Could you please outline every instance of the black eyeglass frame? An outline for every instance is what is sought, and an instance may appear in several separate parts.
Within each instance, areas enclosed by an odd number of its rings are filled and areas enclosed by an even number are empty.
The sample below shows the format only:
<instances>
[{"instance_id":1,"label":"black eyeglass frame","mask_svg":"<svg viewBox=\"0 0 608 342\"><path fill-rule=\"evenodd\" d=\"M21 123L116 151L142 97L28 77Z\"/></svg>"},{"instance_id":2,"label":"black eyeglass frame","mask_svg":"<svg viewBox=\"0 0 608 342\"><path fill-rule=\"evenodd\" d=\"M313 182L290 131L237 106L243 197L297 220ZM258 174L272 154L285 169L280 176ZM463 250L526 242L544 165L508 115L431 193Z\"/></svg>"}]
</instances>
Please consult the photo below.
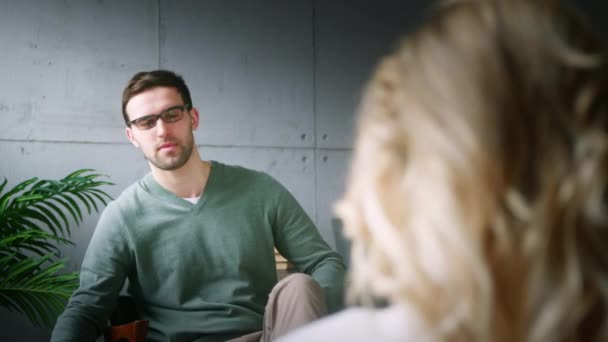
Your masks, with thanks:
<instances>
[{"instance_id":1,"label":"black eyeglass frame","mask_svg":"<svg viewBox=\"0 0 608 342\"><path fill-rule=\"evenodd\" d=\"M146 115L136 119L126 122L127 126L130 127L134 126L141 130L146 130L154 128L157 124L158 120L161 119L166 123L173 123L178 121L183 118L184 111L189 112L193 106L189 104L185 104L183 105L179 105L170 107L158 114L154 114ZM168 114L175 109L180 109L182 114L180 117L175 120L171 121L166 119ZM142 128L137 125L137 122L141 122L152 118L156 119L155 120L153 125L147 128Z\"/></svg>"}]
</instances>

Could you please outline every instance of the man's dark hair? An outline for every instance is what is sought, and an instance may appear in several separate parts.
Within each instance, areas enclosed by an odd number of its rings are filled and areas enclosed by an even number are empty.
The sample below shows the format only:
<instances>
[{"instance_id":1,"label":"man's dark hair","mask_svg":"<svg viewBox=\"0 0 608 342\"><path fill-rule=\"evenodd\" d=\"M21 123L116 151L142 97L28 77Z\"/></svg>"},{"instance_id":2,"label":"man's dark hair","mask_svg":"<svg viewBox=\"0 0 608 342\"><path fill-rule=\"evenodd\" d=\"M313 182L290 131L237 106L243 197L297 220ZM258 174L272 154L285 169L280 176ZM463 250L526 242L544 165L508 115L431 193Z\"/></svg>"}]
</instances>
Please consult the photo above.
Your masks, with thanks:
<instances>
[{"instance_id":1,"label":"man's dark hair","mask_svg":"<svg viewBox=\"0 0 608 342\"><path fill-rule=\"evenodd\" d=\"M168 87L175 88L181 96L185 105L193 106L189 90L183 78L172 71L166 70L155 70L153 71L145 71L137 73L132 77L123 91L122 98L122 109L123 117L126 123L130 122L126 109L126 105L131 98L143 92L156 87Z\"/></svg>"}]
</instances>

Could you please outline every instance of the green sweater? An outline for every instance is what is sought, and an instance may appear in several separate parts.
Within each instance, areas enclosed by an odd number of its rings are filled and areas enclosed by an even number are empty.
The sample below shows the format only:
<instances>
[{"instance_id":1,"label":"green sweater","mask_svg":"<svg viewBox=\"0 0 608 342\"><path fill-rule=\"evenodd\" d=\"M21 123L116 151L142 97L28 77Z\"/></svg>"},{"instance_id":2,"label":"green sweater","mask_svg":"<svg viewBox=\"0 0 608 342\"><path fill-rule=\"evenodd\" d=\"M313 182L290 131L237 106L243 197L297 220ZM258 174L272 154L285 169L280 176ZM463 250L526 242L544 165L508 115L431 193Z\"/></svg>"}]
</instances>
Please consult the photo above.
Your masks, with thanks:
<instances>
[{"instance_id":1,"label":"green sweater","mask_svg":"<svg viewBox=\"0 0 608 342\"><path fill-rule=\"evenodd\" d=\"M324 242L313 223L290 193L280 184L267 174L220 163L214 161L205 191L197 204L193 204L162 188L150 173L129 187L104 209L84 258L80 276L80 285L55 325L51 341L93 341L102 331L126 279L128 283L127 292L135 299L141 317L150 321L148 336L149 341L222 341L262 329L264 309L269 293L277 281L273 246L300 271L309 274L324 288L330 312L341 306L344 271L344 265L340 257Z\"/></svg>"}]
</instances>

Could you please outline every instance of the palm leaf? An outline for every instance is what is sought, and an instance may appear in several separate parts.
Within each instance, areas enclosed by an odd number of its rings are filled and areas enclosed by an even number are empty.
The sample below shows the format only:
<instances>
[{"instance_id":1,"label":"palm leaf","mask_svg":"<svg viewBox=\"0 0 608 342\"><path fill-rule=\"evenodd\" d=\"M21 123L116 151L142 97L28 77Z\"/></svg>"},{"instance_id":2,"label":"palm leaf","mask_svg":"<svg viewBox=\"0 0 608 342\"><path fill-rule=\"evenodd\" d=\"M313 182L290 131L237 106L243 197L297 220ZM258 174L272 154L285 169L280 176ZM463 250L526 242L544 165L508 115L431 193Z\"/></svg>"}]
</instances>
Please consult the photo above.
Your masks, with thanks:
<instances>
[{"instance_id":1,"label":"palm leaf","mask_svg":"<svg viewBox=\"0 0 608 342\"><path fill-rule=\"evenodd\" d=\"M1 185L0 183L0 192L1 194L8 181L6 178L5 178L3 182L2 183Z\"/></svg>"},{"instance_id":2,"label":"palm leaf","mask_svg":"<svg viewBox=\"0 0 608 342\"><path fill-rule=\"evenodd\" d=\"M76 214L77 216L76 222L81 222L83 219L83 217L79 207L76 201L68 195L64 193L58 195L63 199L66 200L69 205ZM75 216L74 213L73 216Z\"/></svg>"},{"instance_id":3,"label":"palm leaf","mask_svg":"<svg viewBox=\"0 0 608 342\"><path fill-rule=\"evenodd\" d=\"M78 217L76 213L68 202L65 201L59 196L55 197L50 197L48 203L58 204L61 209L61 207L65 210L66 210L69 215L67 216L71 218L73 222L79 222ZM65 230L69 230L69 227L68 229Z\"/></svg>"},{"instance_id":4,"label":"palm leaf","mask_svg":"<svg viewBox=\"0 0 608 342\"><path fill-rule=\"evenodd\" d=\"M98 211L98 208L95 202L95 199L87 192L83 192L82 195L91 205L94 209L96 211Z\"/></svg>"},{"instance_id":5,"label":"palm leaf","mask_svg":"<svg viewBox=\"0 0 608 342\"><path fill-rule=\"evenodd\" d=\"M51 231L56 232L57 230L62 231L62 225L57 217L56 213L46 207L41 204L43 203L37 203L32 205L33 209L34 208L43 214L43 216L47 218L47 225L48 227Z\"/></svg>"},{"instance_id":6,"label":"palm leaf","mask_svg":"<svg viewBox=\"0 0 608 342\"><path fill-rule=\"evenodd\" d=\"M91 169L80 169L73 172L66 176L63 180L64 180L76 177L80 175L81 174L88 172L92 172L95 170Z\"/></svg>"},{"instance_id":7,"label":"palm leaf","mask_svg":"<svg viewBox=\"0 0 608 342\"><path fill-rule=\"evenodd\" d=\"M0 185L0 305L10 310L26 315L33 324L51 326L58 315L63 309L67 300L78 284L78 273L71 273L62 275L58 273L65 265L65 260L55 260L59 253L58 244L74 244L65 236L70 236L72 228L82 222L84 218L81 208L86 208L86 213L99 212L100 204L105 205L113 198L99 188L113 183L98 180L102 175L94 173L92 169L84 169L73 172L59 181L31 178L4 192L7 184L6 178Z\"/></svg>"},{"instance_id":8,"label":"palm leaf","mask_svg":"<svg viewBox=\"0 0 608 342\"><path fill-rule=\"evenodd\" d=\"M63 227L67 230L69 226L69 222L64 212L51 201L50 200L45 202L41 202L40 205L44 205L48 207L52 210L52 212L56 214L61 218L63 225ZM96 212L100 212L97 209Z\"/></svg>"},{"instance_id":9,"label":"palm leaf","mask_svg":"<svg viewBox=\"0 0 608 342\"><path fill-rule=\"evenodd\" d=\"M94 196L101 202L105 205L106 205L108 200L112 200L112 198L110 196L103 192L97 189L90 189L86 192Z\"/></svg>"},{"instance_id":10,"label":"palm leaf","mask_svg":"<svg viewBox=\"0 0 608 342\"><path fill-rule=\"evenodd\" d=\"M50 241L55 241L66 244L73 244L71 241L55 236L47 232L40 230L25 230L6 236L0 240L0 254L2 255L13 254L16 259L23 259L29 257L20 251L25 250L39 255L43 256L49 253L58 253L58 250L55 244L50 243Z\"/></svg>"},{"instance_id":11,"label":"palm leaf","mask_svg":"<svg viewBox=\"0 0 608 342\"><path fill-rule=\"evenodd\" d=\"M1 197L0 198L0 217L4 214L6 210L12 195L24 190L26 187L37 180L37 178L32 178L32 179L24 181L25 182L20 183Z\"/></svg>"},{"instance_id":12,"label":"palm leaf","mask_svg":"<svg viewBox=\"0 0 608 342\"><path fill-rule=\"evenodd\" d=\"M88 201L88 200L83 194L79 193L74 193L73 195L79 199L81 203L83 203L85 206L89 215L91 214L91 206Z\"/></svg>"},{"instance_id":13,"label":"palm leaf","mask_svg":"<svg viewBox=\"0 0 608 342\"><path fill-rule=\"evenodd\" d=\"M0 214L0 224L16 216L24 216L38 220L48 229L56 235L69 236L71 232L70 225L65 214L76 224L81 223L84 217L80 206L86 207L88 214L94 209L99 209L93 199L92 203L84 194L93 190L102 196L96 196L98 203L107 204L107 200L112 198L107 194L96 187L113 184L109 182L97 180L103 175L95 174L87 174L93 170L83 169L74 172L59 181L49 180L41 180L37 182L37 177L21 183L0 198L0 206L5 208ZM25 188L35 182L29 189Z\"/></svg>"},{"instance_id":14,"label":"palm leaf","mask_svg":"<svg viewBox=\"0 0 608 342\"><path fill-rule=\"evenodd\" d=\"M61 275L56 273L66 265L64 260L53 261L47 266L42 266L51 260L51 255L36 259L26 259L15 263L1 262L10 260L10 256L4 256L0 262L0 270L4 276L0 283L0 305L4 306L9 310L25 314L32 323L38 326L44 325L51 326L56 318L62 311L71 294L78 287L78 273L72 273Z\"/></svg>"}]
</instances>

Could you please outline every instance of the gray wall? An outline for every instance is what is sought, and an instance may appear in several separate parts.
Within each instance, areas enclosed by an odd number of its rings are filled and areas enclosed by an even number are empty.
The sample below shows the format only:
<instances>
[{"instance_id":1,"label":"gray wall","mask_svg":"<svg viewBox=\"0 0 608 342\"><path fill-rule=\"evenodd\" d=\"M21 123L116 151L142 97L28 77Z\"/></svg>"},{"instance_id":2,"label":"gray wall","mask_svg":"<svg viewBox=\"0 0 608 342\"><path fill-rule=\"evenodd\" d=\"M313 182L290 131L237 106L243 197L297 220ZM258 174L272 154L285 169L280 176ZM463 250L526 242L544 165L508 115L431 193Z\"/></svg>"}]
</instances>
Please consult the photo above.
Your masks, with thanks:
<instances>
[{"instance_id":1,"label":"gray wall","mask_svg":"<svg viewBox=\"0 0 608 342\"><path fill-rule=\"evenodd\" d=\"M128 79L137 71L164 68L172 69L184 76L191 89L194 102L201 112L201 126L195 135L203 157L266 171L278 179L291 190L317 224L322 236L334 247L331 204L342 194L353 134L353 113L365 80L379 57L390 49L398 36L420 22L427 0L410 1L218 0L0 0L0 162L0 178L6 177L11 185L30 177L59 178L78 168L92 168L109 176L116 185L106 190L114 196L148 171L148 166L138 151L127 142L120 112L120 93ZM32 327L26 319L0 309L0 341L47 341L50 333L47 329ZM98 217L93 214L71 235L77 246L62 249L72 271L78 269ZM606 33L605 4L599 0L583 0L581 6L597 19L594 26Z\"/></svg>"},{"instance_id":2,"label":"gray wall","mask_svg":"<svg viewBox=\"0 0 608 342\"><path fill-rule=\"evenodd\" d=\"M269 1L207 0L203 1L97 0L2 0L0 4L0 77L0 178L6 177L11 185L30 177L59 178L78 168L93 168L109 177L116 185L106 189L113 196L148 171L147 164L139 152L126 140L120 109L120 93L128 79L137 71L161 68L171 69L183 75L191 89L194 103L201 112L201 125L195 135L203 157L266 171L282 182L297 198L316 223L323 237L334 247L331 204L342 193L353 134L353 115L363 84L378 57L388 51L397 36L418 20L423 1L403 3L396 1ZM0 309L0 341L46 341L50 337L48 329L32 327L25 318ZM62 249L72 271L78 269L99 215L92 215L71 235L77 246Z\"/></svg>"}]
</instances>

